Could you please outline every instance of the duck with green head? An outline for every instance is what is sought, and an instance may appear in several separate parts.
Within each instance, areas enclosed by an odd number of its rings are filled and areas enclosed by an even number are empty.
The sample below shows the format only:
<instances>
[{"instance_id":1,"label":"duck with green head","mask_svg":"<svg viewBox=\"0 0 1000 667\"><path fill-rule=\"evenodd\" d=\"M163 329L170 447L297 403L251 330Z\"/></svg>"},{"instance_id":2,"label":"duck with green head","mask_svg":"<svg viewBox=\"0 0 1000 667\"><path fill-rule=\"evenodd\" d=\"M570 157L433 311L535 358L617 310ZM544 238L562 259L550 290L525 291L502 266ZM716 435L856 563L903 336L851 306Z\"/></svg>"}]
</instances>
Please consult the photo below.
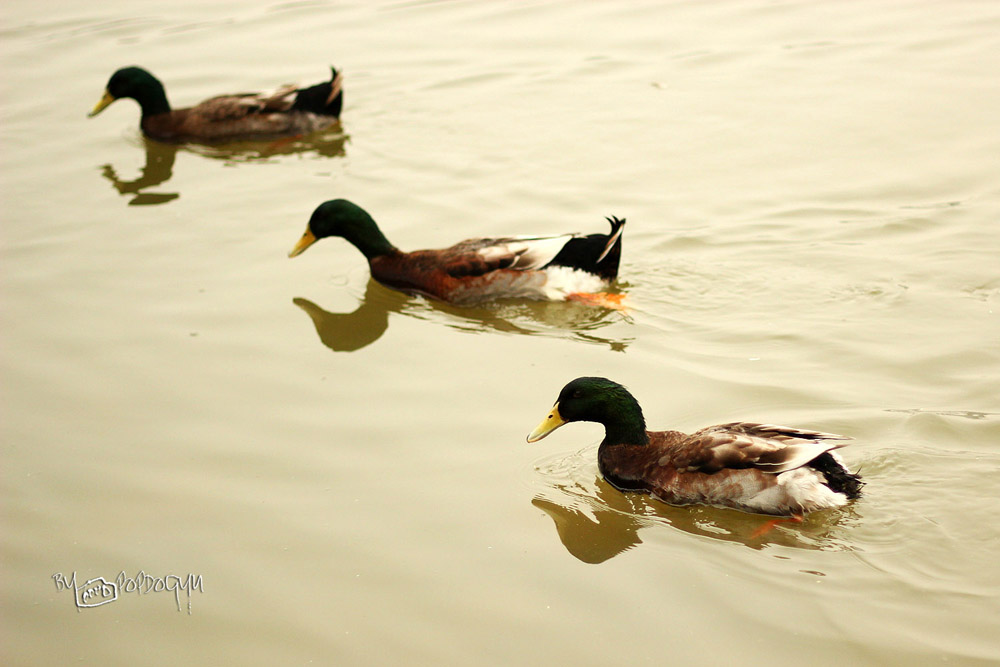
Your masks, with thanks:
<instances>
[{"instance_id":1,"label":"duck with green head","mask_svg":"<svg viewBox=\"0 0 1000 667\"><path fill-rule=\"evenodd\" d=\"M306 134L330 127L338 121L343 102L342 77L333 67L330 81L303 88L287 85L270 94L244 93L216 96L189 108L171 109L164 87L159 80L143 68L131 66L117 70L109 80L104 95L88 116L95 116L117 99L132 98L141 106L141 130L151 138L168 142L196 141L211 143L244 139L256 139Z\"/></svg>"},{"instance_id":2,"label":"duck with green head","mask_svg":"<svg viewBox=\"0 0 1000 667\"><path fill-rule=\"evenodd\" d=\"M602 377L581 377L565 385L550 413L527 438L530 443L540 440L564 424L577 421L597 422L605 426L605 437L598 448L598 465L603 478L620 490L648 493L672 505L701 504L771 515L799 518L811 511L840 507L861 496L861 477L848 471L834 450L847 445L845 436L765 424L737 422L704 428L690 435L677 431L648 431L639 403L624 386Z\"/></svg>"},{"instance_id":3,"label":"duck with green head","mask_svg":"<svg viewBox=\"0 0 1000 667\"><path fill-rule=\"evenodd\" d=\"M444 249L403 252L389 242L374 220L364 209L342 198L324 202L313 212L306 230L288 256L296 257L321 238L341 237L359 249L368 261L372 277L383 285L405 292L421 294L456 305L469 305L500 298L520 298L554 300L573 300L620 309L620 295L599 292L618 276L624 219L608 218L612 231L608 234L509 237L470 239Z\"/></svg>"}]
</instances>

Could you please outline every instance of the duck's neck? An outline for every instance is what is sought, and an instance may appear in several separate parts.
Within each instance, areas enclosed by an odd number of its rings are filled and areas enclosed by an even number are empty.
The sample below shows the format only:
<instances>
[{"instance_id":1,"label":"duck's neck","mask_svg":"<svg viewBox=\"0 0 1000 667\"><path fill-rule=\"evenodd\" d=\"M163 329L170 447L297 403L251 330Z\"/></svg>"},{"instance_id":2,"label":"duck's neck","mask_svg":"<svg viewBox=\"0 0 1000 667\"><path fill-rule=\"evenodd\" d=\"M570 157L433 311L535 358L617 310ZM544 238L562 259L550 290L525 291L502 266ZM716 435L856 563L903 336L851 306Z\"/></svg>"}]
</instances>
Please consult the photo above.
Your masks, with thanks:
<instances>
[{"instance_id":1,"label":"duck's neck","mask_svg":"<svg viewBox=\"0 0 1000 667\"><path fill-rule=\"evenodd\" d=\"M164 113L169 113L171 108L166 96L165 90L160 82L154 79L145 83L136 91L133 97L141 107L141 114L143 118Z\"/></svg>"},{"instance_id":2,"label":"duck's neck","mask_svg":"<svg viewBox=\"0 0 1000 667\"><path fill-rule=\"evenodd\" d=\"M619 406L616 414L608 417L602 422L605 426L606 435L598 450L598 467L605 480L620 490L644 490L649 488L643 480L643 471L648 464L649 454L658 455L648 447L649 440L641 410L634 400L632 405Z\"/></svg>"},{"instance_id":3,"label":"duck's neck","mask_svg":"<svg viewBox=\"0 0 1000 667\"><path fill-rule=\"evenodd\" d=\"M365 234L355 235L348 239L351 243L361 251L369 262L374 258L399 252L397 248L390 242L387 239L377 227L373 225L371 228L365 230Z\"/></svg>"},{"instance_id":4,"label":"duck's neck","mask_svg":"<svg viewBox=\"0 0 1000 667\"><path fill-rule=\"evenodd\" d=\"M606 411L596 420L603 424L606 432L605 437L601 444L602 448L611 445L631 445L642 446L648 444L649 440L646 429L645 420L638 402L629 394L626 393L606 405Z\"/></svg>"}]
</instances>

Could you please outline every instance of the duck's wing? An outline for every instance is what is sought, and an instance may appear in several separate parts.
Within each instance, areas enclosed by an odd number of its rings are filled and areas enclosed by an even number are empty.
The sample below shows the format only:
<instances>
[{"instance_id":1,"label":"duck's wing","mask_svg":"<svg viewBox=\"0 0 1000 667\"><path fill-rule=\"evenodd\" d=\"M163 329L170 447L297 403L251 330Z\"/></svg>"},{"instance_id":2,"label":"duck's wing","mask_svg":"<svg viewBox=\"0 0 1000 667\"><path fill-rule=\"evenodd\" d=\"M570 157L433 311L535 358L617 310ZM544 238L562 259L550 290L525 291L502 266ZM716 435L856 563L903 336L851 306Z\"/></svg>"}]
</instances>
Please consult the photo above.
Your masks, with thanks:
<instances>
[{"instance_id":1,"label":"duck's wing","mask_svg":"<svg viewBox=\"0 0 1000 667\"><path fill-rule=\"evenodd\" d=\"M479 276L502 269L525 271L541 269L555 257L571 238L575 238L574 233L565 235L545 237L516 237L473 239L462 242L450 248L440 251L441 268L453 277Z\"/></svg>"},{"instance_id":2,"label":"duck's wing","mask_svg":"<svg viewBox=\"0 0 1000 667\"><path fill-rule=\"evenodd\" d=\"M198 117L205 122L219 122L239 120L257 114L267 113L286 112L292 108L298 88L290 83L269 94L251 93L245 93L222 95L205 100L189 110L189 115Z\"/></svg>"},{"instance_id":3,"label":"duck's wing","mask_svg":"<svg viewBox=\"0 0 1000 667\"><path fill-rule=\"evenodd\" d=\"M692 434L678 444L671 453L661 458L660 464L672 466L685 471L711 473L726 469L758 468L764 472L776 474L804 466L825 452L846 446L849 437L828 433L798 429L768 424L737 422L705 428Z\"/></svg>"}]
</instances>

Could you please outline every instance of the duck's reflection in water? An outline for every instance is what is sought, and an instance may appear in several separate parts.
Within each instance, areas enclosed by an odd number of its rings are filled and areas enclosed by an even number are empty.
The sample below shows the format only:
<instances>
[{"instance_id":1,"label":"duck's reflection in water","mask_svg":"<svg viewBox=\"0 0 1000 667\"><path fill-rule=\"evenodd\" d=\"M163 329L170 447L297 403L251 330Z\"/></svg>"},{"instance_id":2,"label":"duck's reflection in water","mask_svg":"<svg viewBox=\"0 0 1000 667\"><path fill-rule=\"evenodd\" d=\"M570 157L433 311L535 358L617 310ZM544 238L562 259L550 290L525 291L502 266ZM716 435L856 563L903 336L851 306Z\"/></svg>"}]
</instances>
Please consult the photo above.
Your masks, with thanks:
<instances>
[{"instance_id":1,"label":"duck's reflection in water","mask_svg":"<svg viewBox=\"0 0 1000 667\"><path fill-rule=\"evenodd\" d=\"M387 331L390 312L422 319L443 321L446 326L469 333L496 332L521 335L566 336L567 332L578 340L607 346L614 351L624 351L632 341L631 337L614 338L598 335L598 331L626 318L621 312L572 302L543 302L523 301L497 302L476 308L457 307L419 296L410 295L385 287L370 277L364 295L357 309L348 313L333 313L304 298L293 298L293 303L308 314L322 343L332 350L340 352L358 350L378 340Z\"/></svg>"},{"instance_id":2,"label":"duck's reflection in water","mask_svg":"<svg viewBox=\"0 0 1000 667\"><path fill-rule=\"evenodd\" d=\"M141 170L141 176L134 180L121 180L112 165L106 164L101 167L102 176L109 180L120 194L133 197L127 204L131 206L162 204L178 198L180 193L152 193L144 191L164 183L171 178L178 146L156 142L145 138L146 163Z\"/></svg>"},{"instance_id":3,"label":"duck's reflection in water","mask_svg":"<svg viewBox=\"0 0 1000 667\"><path fill-rule=\"evenodd\" d=\"M338 158L346 156L346 145L350 137L344 133L342 126L339 122L324 130L307 136L281 137L265 141L260 140L229 142L222 144L206 144L188 143L183 145L185 149L208 158L224 160L231 163L244 163L266 161L278 157L292 155L312 156L326 158Z\"/></svg>"},{"instance_id":4,"label":"duck's reflection in water","mask_svg":"<svg viewBox=\"0 0 1000 667\"><path fill-rule=\"evenodd\" d=\"M551 465L539 466L538 471L559 478L531 500L532 504L546 513L554 522L560 541L573 556L586 563L595 564L601 563L641 544L640 530L653 531L668 526L693 535L742 544L756 550L772 546L819 550L840 550L850 548L843 540L843 526L857 518L850 507L808 515L803 523L781 524L761 534L761 530L774 518L726 509L698 506L674 507L642 494L621 492L593 473L596 462L579 474L579 481L565 481L567 470L560 463L561 473ZM579 452L569 458L579 463L583 458ZM596 461L596 451L587 449L588 454Z\"/></svg>"},{"instance_id":5,"label":"duck's reflection in water","mask_svg":"<svg viewBox=\"0 0 1000 667\"><path fill-rule=\"evenodd\" d=\"M333 313L325 310L309 300L302 298L294 298L293 303L304 311L310 317L322 344L336 352L350 352L366 347L380 338L388 328L389 312L399 312L404 302L410 297L383 287L373 280L369 280L365 294L359 305L352 313Z\"/></svg>"},{"instance_id":6,"label":"duck's reflection in water","mask_svg":"<svg viewBox=\"0 0 1000 667\"><path fill-rule=\"evenodd\" d=\"M128 203L130 206L163 204L180 197L180 193L156 193L147 191L171 180L177 153L181 150L233 164L267 161L277 157L294 154L313 155L326 158L341 157L346 154L345 145L348 139L338 124L332 128L308 137L291 137L275 139L270 141L236 142L219 145L161 143L143 136L138 137L146 153L146 160L138 179L124 181L112 165L106 164L100 167L101 173L121 195L131 197Z\"/></svg>"}]
</instances>

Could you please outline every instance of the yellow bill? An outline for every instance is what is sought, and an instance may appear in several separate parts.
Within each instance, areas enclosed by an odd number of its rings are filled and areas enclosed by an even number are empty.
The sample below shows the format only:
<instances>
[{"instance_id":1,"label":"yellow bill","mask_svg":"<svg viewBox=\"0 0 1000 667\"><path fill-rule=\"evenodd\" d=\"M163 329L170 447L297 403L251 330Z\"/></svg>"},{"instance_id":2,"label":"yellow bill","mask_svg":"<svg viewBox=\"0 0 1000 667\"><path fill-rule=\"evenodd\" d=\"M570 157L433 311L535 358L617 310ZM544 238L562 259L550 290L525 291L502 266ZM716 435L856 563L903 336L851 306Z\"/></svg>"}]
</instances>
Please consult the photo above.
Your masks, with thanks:
<instances>
[{"instance_id":1,"label":"yellow bill","mask_svg":"<svg viewBox=\"0 0 1000 667\"><path fill-rule=\"evenodd\" d=\"M311 245L318 240L308 227L305 232L293 248L289 253L289 258L294 257L302 253Z\"/></svg>"},{"instance_id":2,"label":"yellow bill","mask_svg":"<svg viewBox=\"0 0 1000 667\"><path fill-rule=\"evenodd\" d=\"M527 437L527 442L536 442L545 437L558 428L566 423L561 416L558 409L558 401L547 416Z\"/></svg>"},{"instance_id":3,"label":"yellow bill","mask_svg":"<svg viewBox=\"0 0 1000 667\"><path fill-rule=\"evenodd\" d=\"M88 117L92 117L96 115L116 100L117 98L112 95L109 91L105 91L103 96L88 115Z\"/></svg>"}]
</instances>

